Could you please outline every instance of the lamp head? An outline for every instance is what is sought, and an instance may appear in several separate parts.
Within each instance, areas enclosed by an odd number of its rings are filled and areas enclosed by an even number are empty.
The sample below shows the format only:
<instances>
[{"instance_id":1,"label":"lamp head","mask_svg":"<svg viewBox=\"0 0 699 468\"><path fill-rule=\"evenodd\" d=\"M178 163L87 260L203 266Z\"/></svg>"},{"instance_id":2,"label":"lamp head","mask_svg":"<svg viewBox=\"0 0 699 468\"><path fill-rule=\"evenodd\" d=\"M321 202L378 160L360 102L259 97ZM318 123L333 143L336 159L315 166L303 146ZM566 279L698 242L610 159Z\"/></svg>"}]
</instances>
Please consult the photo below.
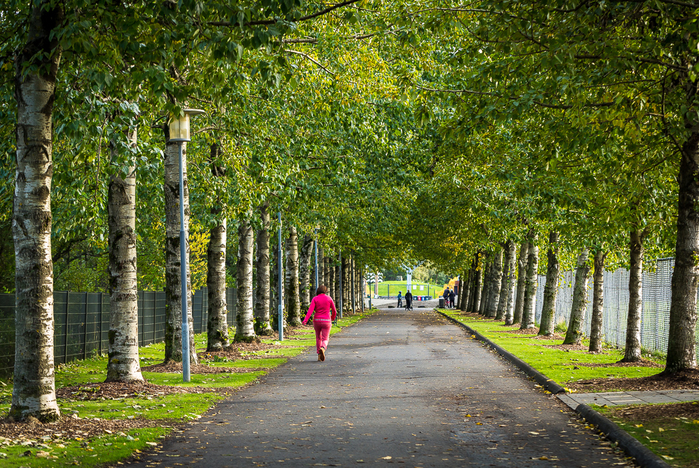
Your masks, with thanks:
<instances>
[{"instance_id":1,"label":"lamp head","mask_svg":"<svg viewBox=\"0 0 699 468\"><path fill-rule=\"evenodd\" d=\"M183 109L183 115L170 119L169 128L169 133L170 137L169 141L174 142L186 142L191 141L190 134L190 121L191 117L202 114L205 114L205 111L198 109Z\"/></svg>"}]
</instances>

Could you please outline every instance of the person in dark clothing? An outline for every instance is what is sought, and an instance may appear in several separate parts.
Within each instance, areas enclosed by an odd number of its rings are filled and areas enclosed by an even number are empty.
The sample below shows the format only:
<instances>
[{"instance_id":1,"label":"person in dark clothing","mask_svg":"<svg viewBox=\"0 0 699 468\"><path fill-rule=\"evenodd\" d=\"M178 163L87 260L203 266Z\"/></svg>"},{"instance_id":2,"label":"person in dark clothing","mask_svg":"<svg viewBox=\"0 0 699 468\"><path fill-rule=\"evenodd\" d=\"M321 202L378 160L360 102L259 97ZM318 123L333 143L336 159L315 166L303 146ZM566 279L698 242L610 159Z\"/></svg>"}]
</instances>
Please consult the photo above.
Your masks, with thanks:
<instances>
[{"instance_id":1,"label":"person in dark clothing","mask_svg":"<svg viewBox=\"0 0 699 468\"><path fill-rule=\"evenodd\" d=\"M449 308L449 288L447 287L444 292L443 295L444 303L445 307Z\"/></svg>"},{"instance_id":2,"label":"person in dark clothing","mask_svg":"<svg viewBox=\"0 0 699 468\"><path fill-rule=\"evenodd\" d=\"M454 308L455 306L455 297L456 295L455 290L451 290L449 293L449 304L450 308Z\"/></svg>"},{"instance_id":3,"label":"person in dark clothing","mask_svg":"<svg viewBox=\"0 0 699 468\"><path fill-rule=\"evenodd\" d=\"M402 307L402 291L399 291L397 298L398 302L397 306L398 308Z\"/></svg>"},{"instance_id":4,"label":"person in dark clothing","mask_svg":"<svg viewBox=\"0 0 699 468\"><path fill-rule=\"evenodd\" d=\"M408 290L405 295L406 309L407 310L412 310L412 300L413 298L412 293Z\"/></svg>"}]
</instances>

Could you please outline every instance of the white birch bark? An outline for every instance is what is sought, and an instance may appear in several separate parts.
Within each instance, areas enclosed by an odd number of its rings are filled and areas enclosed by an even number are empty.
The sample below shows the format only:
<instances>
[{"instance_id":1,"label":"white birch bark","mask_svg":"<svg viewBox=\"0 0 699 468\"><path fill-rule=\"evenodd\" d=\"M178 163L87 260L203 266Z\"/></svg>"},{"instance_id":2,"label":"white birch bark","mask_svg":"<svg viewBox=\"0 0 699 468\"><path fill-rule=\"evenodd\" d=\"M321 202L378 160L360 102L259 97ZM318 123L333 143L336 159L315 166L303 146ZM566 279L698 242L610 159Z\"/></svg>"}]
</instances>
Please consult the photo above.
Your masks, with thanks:
<instances>
[{"instance_id":1,"label":"white birch bark","mask_svg":"<svg viewBox=\"0 0 699 468\"><path fill-rule=\"evenodd\" d=\"M559 245L558 240L559 234L555 231L549 232L549 247L547 253L547 272L543 298L541 322L538 335L548 336L553 335L555 328L555 319L556 301L558 289L559 273L560 268L558 258Z\"/></svg>"},{"instance_id":2,"label":"white birch bark","mask_svg":"<svg viewBox=\"0 0 699 468\"><path fill-rule=\"evenodd\" d=\"M503 248L498 248L495 255L492 267L491 290L489 299L488 308L486 312L486 316L491 317L496 317L497 315L500 299L502 289L503 267Z\"/></svg>"},{"instance_id":3,"label":"white birch bark","mask_svg":"<svg viewBox=\"0 0 699 468\"><path fill-rule=\"evenodd\" d=\"M495 320L504 320L506 312L508 299L508 295L509 273L511 257L514 251L509 249L510 244L508 240L503 246L504 254L501 282L500 290L500 294Z\"/></svg>"},{"instance_id":4,"label":"white birch bark","mask_svg":"<svg viewBox=\"0 0 699 468\"><path fill-rule=\"evenodd\" d=\"M35 3L28 21L28 40L15 59L15 97L17 104L16 149L16 171L12 228L16 261L15 356L12 402L9 414L12 419L23 420L30 416L46 422L60 419L60 414L55 395L54 352L53 267L51 253L51 230L52 220L50 195L53 169L52 152L52 116L56 79L61 56L61 50L56 39L51 37L53 29L60 25L64 12L52 2L44 1ZM38 67L23 74L24 63L33 60ZM44 54L34 60L35 54Z\"/></svg>"},{"instance_id":5,"label":"white birch bark","mask_svg":"<svg viewBox=\"0 0 699 468\"><path fill-rule=\"evenodd\" d=\"M227 225L227 220L219 214L219 224L210 230L210 237L207 252L207 283L208 305L207 338L207 351L218 351L230 345L227 316L226 285Z\"/></svg>"},{"instance_id":6,"label":"white birch bark","mask_svg":"<svg viewBox=\"0 0 699 468\"><path fill-rule=\"evenodd\" d=\"M516 291L516 298L514 308L512 324L519 323L522 321L524 302L526 275L528 260L529 243L525 241L521 243L519 255L517 260L518 272Z\"/></svg>"},{"instance_id":7,"label":"white birch bark","mask_svg":"<svg viewBox=\"0 0 699 468\"><path fill-rule=\"evenodd\" d=\"M256 339L254 327L253 300L253 270L252 266L253 256L253 230L248 220L241 220L238 232L237 292L237 306L235 342L250 342Z\"/></svg>"},{"instance_id":8,"label":"white birch bark","mask_svg":"<svg viewBox=\"0 0 699 468\"><path fill-rule=\"evenodd\" d=\"M602 332L603 322L604 294L604 264L607 254L600 250L595 253L594 260L593 285L593 304L591 322L590 342L588 350L597 353L602 352L603 344L603 336ZM639 358L640 356L640 340L639 342Z\"/></svg>"},{"instance_id":9,"label":"white birch bark","mask_svg":"<svg viewBox=\"0 0 699 468\"><path fill-rule=\"evenodd\" d=\"M299 282L299 271L298 240L297 231L294 226L289 226L289 236L286 242L286 256L285 289L286 293L285 300L285 307L289 326L297 326L301 324L300 311Z\"/></svg>"},{"instance_id":10,"label":"white birch bark","mask_svg":"<svg viewBox=\"0 0 699 468\"><path fill-rule=\"evenodd\" d=\"M625 353L623 359L619 362L637 362L642 359L641 340L641 326L643 290L643 259L644 255L643 240L644 235L639 229L631 230L630 237L629 303L628 307L627 326L625 345Z\"/></svg>"},{"instance_id":11,"label":"white birch bark","mask_svg":"<svg viewBox=\"0 0 699 468\"><path fill-rule=\"evenodd\" d=\"M254 319L255 325L255 333L260 336L271 336L273 332L270 321L270 235L269 231L270 221L270 216L268 210L268 202L260 206L261 228L257 231L256 240L256 279Z\"/></svg>"},{"instance_id":12,"label":"white birch bark","mask_svg":"<svg viewBox=\"0 0 699 468\"><path fill-rule=\"evenodd\" d=\"M505 325L512 325L514 317L515 296L516 290L516 268L517 264L516 247L515 242L509 239L507 248L510 253L508 272L508 287L506 295L507 295L507 304L505 308Z\"/></svg>"},{"instance_id":13,"label":"white birch bark","mask_svg":"<svg viewBox=\"0 0 699 468\"><path fill-rule=\"evenodd\" d=\"M166 220L166 264L165 273L166 285L165 289L166 297L165 361L182 362L182 314L184 309L188 319L190 364L198 364L194 341L194 330L192 312L191 276L189 258L190 252L188 244L186 249L187 261L186 275L187 287L187 297L184 302L184 308L181 290L180 226L179 193L179 144L182 144L182 155L184 190L183 196L184 202L184 222L185 242L188 243L189 224L190 212L186 157L187 143L166 143L164 169L164 185Z\"/></svg>"},{"instance_id":14,"label":"white birch bark","mask_svg":"<svg viewBox=\"0 0 699 468\"><path fill-rule=\"evenodd\" d=\"M344 256L343 255L340 267L340 273L342 276L342 290L341 292L343 300L343 314L350 313L351 305L350 291L351 287L351 283L349 271L350 262L348 257Z\"/></svg>"},{"instance_id":15,"label":"white birch bark","mask_svg":"<svg viewBox=\"0 0 699 468\"><path fill-rule=\"evenodd\" d=\"M302 245L299 254L299 279L300 305L301 315L305 314L309 307L312 298L311 263L313 259L313 248L314 246L313 237L309 235L304 235Z\"/></svg>"},{"instance_id":16,"label":"white birch bark","mask_svg":"<svg viewBox=\"0 0 699 468\"><path fill-rule=\"evenodd\" d=\"M127 171L127 176L123 178L117 174L111 176L108 191L109 261L108 269L110 285L110 319L108 361L106 381L127 382L144 381L140 367L138 333L138 311L136 229L136 168L133 164ZM135 129L127 135L130 147L135 147L137 142L137 133ZM117 161L118 151L116 145L111 145L112 160Z\"/></svg>"},{"instance_id":17,"label":"white birch bark","mask_svg":"<svg viewBox=\"0 0 699 468\"><path fill-rule=\"evenodd\" d=\"M583 248L577 260L576 267L575 281L573 293L573 299L567 332L563 344L580 344L583 336L583 326L588 298L588 284L590 267L587 263L589 252L588 248Z\"/></svg>"},{"instance_id":18,"label":"white birch bark","mask_svg":"<svg viewBox=\"0 0 699 468\"><path fill-rule=\"evenodd\" d=\"M537 287L537 277L539 258L539 249L537 243L537 235L534 233L529 244L526 280L525 287L525 294L523 310L522 321L520 329L535 328L535 307Z\"/></svg>"}]
</instances>

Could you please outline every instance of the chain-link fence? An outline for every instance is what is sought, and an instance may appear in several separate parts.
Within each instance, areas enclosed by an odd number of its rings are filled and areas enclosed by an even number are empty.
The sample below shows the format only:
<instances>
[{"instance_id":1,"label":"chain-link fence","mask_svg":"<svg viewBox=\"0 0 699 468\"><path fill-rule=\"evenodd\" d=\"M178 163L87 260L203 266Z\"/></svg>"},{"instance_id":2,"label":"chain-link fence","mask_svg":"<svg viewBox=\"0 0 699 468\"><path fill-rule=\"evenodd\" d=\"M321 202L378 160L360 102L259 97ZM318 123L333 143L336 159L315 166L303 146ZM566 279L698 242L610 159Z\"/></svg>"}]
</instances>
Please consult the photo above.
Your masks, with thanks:
<instances>
[{"instance_id":1,"label":"chain-link fence","mask_svg":"<svg viewBox=\"0 0 699 468\"><path fill-rule=\"evenodd\" d=\"M101 354L108 350L109 315L109 295L101 293L58 292L54 293L54 363L63 363L78 359L83 359L96 354ZM165 292L142 292L138 292L139 334L139 345L163 342L165 333ZM15 294L0 294L0 375L7 375L12 373L14 362L15 324ZM192 310L195 334L206 331L208 319L208 296L207 287L196 291L193 297ZM229 325L235 324L236 288L229 288L226 293Z\"/></svg>"},{"instance_id":2,"label":"chain-link fence","mask_svg":"<svg viewBox=\"0 0 699 468\"><path fill-rule=\"evenodd\" d=\"M643 272L642 330L641 343L645 350L666 352L668 344L670 303L671 303L671 282L674 265L674 258L657 260L655 270ZM629 271L622 269L611 272L605 271L604 283L603 341L622 349L625 345L629 298ZM556 305L555 323L568 323L572 307L573 286L575 273L569 271L562 274L559 281ZM591 277L588 286L588 301L584 321L584 330L588 337L590 333L592 307L593 281ZM539 276L536 303L536 321L540 322L546 276ZM696 334L699 343L699 327Z\"/></svg>"}]
</instances>

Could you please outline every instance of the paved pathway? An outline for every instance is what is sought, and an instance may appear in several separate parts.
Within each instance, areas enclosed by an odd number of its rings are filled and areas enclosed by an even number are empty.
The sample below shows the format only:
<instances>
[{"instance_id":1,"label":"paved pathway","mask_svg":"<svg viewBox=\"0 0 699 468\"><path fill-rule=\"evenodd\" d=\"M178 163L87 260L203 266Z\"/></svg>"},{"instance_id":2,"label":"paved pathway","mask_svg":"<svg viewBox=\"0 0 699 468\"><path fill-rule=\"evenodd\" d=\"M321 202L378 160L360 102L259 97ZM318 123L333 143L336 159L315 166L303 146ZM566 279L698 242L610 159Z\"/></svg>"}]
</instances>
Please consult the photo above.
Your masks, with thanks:
<instances>
[{"instance_id":1,"label":"paved pathway","mask_svg":"<svg viewBox=\"0 0 699 468\"><path fill-rule=\"evenodd\" d=\"M257 466L380 466L391 464L414 467L494 466L499 467L590 467L629 466L627 461L575 418L572 412L555 397L543 393L529 380L457 326L427 309L404 310L387 308L332 336L326 362L320 364L312 351L296 357L267 375L263 382L235 393L205 416L165 441L163 448L134 466L163 466L250 467Z\"/></svg>"}]
</instances>

